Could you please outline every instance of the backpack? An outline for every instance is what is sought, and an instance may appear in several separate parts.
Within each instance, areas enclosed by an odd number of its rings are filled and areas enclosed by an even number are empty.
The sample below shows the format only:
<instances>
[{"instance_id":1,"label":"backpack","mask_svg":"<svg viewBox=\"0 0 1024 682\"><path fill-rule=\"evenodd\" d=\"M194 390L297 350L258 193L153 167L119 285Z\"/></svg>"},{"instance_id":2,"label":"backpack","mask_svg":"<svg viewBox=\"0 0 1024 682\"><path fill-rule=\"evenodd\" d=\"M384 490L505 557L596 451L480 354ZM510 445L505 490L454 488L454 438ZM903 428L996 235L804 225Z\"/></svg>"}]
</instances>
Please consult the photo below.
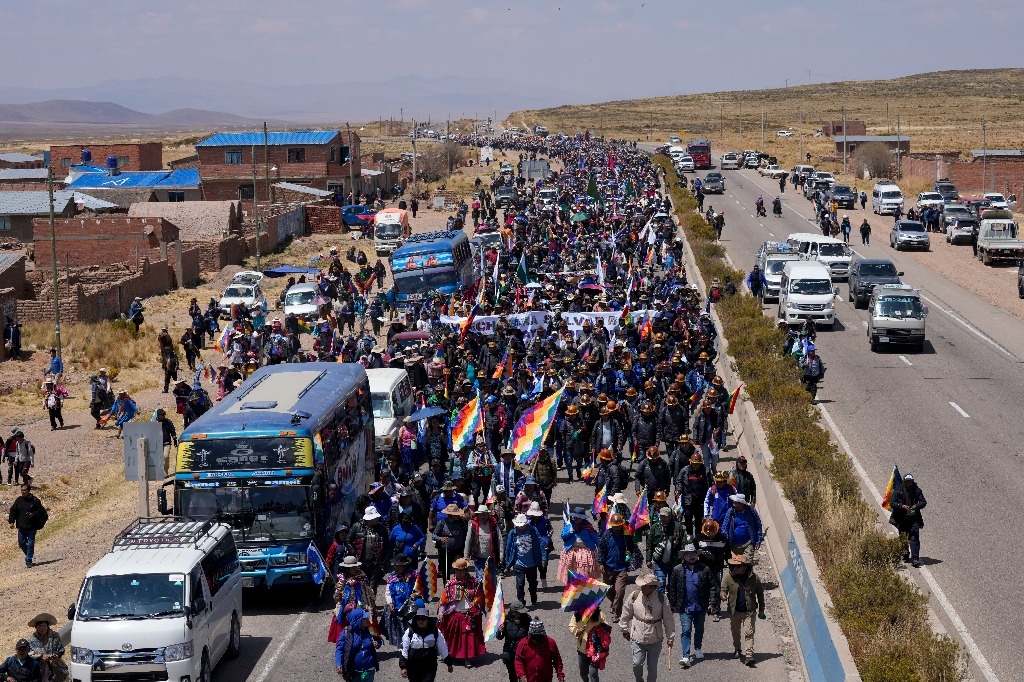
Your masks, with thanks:
<instances>
[{"instance_id":1,"label":"backpack","mask_svg":"<svg viewBox=\"0 0 1024 682\"><path fill-rule=\"evenodd\" d=\"M43 529L48 521L48 512L37 499L37 504L33 511L32 522L33 520L33 529L37 531Z\"/></svg>"},{"instance_id":2,"label":"backpack","mask_svg":"<svg viewBox=\"0 0 1024 682\"><path fill-rule=\"evenodd\" d=\"M600 623L590 630L588 638L586 655L597 669L602 671L605 667L607 657L610 649L611 634L611 627L606 623Z\"/></svg>"}]
</instances>

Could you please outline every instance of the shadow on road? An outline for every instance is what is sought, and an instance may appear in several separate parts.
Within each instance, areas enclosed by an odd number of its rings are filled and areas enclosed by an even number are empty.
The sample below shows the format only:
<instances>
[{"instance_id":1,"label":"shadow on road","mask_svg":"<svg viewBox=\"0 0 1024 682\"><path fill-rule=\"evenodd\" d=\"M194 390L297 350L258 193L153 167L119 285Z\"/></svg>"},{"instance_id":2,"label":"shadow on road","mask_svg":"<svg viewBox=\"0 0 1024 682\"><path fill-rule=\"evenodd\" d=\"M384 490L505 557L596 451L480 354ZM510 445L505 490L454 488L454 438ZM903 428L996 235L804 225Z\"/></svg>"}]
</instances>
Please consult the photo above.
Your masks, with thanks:
<instances>
[{"instance_id":1,"label":"shadow on road","mask_svg":"<svg viewBox=\"0 0 1024 682\"><path fill-rule=\"evenodd\" d=\"M236 660L224 660L214 669L211 679L216 682L233 682L249 679L252 675L256 666L271 643L271 637L259 637L247 636L243 633L241 640L241 654Z\"/></svg>"}]
</instances>

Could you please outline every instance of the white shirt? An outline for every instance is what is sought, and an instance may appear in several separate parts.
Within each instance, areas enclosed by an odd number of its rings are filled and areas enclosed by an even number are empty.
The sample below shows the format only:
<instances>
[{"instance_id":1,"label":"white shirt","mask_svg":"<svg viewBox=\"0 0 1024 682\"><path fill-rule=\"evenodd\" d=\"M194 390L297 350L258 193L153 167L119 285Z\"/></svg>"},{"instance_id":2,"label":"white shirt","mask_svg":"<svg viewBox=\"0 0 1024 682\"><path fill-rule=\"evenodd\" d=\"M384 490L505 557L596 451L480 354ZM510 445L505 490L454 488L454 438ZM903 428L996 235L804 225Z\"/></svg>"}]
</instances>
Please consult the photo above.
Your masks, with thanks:
<instances>
[{"instance_id":1,"label":"white shirt","mask_svg":"<svg viewBox=\"0 0 1024 682\"><path fill-rule=\"evenodd\" d=\"M449 656L449 652L445 638L438 628L436 634L429 634L425 636L420 635L414 632L412 627L406 629L402 639L401 648L401 656L408 661L410 650L419 649L428 649L436 646L439 658L443 660Z\"/></svg>"}]
</instances>

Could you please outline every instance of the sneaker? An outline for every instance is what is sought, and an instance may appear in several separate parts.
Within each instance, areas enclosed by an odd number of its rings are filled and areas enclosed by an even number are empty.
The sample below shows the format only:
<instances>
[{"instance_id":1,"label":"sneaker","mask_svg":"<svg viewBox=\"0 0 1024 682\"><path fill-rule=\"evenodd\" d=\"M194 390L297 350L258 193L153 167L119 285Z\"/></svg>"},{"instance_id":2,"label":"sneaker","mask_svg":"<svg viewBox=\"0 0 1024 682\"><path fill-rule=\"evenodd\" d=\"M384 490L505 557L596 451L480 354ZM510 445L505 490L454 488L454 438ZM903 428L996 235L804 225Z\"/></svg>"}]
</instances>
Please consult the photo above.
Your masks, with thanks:
<instances>
[{"instance_id":1,"label":"sneaker","mask_svg":"<svg viewBox=\"0 0 1024 682\"><path fill-rule=\"evenodd\" d=\"M543 589L547 589L548 587L548 583L546 578L542 578L544 579L541 579L541 585Z\"/></svg>"},{"instance_id":2,"label":"sneaker","mask_svg":"<svg viewBox=\"0 0 1024 682\"><path fill-rule=\"evenodd\" d=\"M691 664L690 658L684 656L679 659L679 663L682 667L682 668L686 669L690 668Z\"/></svg>"},{"instance_id":3,"label":"sneaker","mask_svg":"<svg viewBox=\"0 0 1024 682\"><path fill-rule=\"evenodd\" d=\"M697 648L698 649L695 649L693 653L696 660L701 660L705 657L701 649Z\"/></svg>"},{"instance_id":4,"label":"sneaker","mask_svg":"<svg viewBox=\"0 0 1024 682\"><path fill-rule=\"evenodd\" d=\"M911 561L911 565L915 568L920 568L922 564L920 560L918 559L912 559Z\"/></svg>"},{"instance_id":5,"label":"sneaker","mask_svg":"<svg viewBox=\"0 0 1024 682\"><path fill-rule=\"evenodd\" d=\"M745 663L747 667L751 668L755 668L756 666L754 659L752 657L747 659Z\"/></svg>"},{"instance_id":6,"label":"sneaker","mask_svg":"<svg viewBox=\"0 0 1024 682\"><path fill-rule=\"evenodd\" d=\"M733 658L736 659L742 659L742 655L740 651L739 650L735 650L733 654Z\"/></svg>"},{"instance_id":7,"label":"sneaker","mask_svg":"<svg viewBox=\"0 0 1024 682\"><path fill-rule=\"evenodd\" d=\"M721 618L719 613L716 612L713 616L712 620L714 621L712 622L720 622Z\"/></svg>"}]
</instances>

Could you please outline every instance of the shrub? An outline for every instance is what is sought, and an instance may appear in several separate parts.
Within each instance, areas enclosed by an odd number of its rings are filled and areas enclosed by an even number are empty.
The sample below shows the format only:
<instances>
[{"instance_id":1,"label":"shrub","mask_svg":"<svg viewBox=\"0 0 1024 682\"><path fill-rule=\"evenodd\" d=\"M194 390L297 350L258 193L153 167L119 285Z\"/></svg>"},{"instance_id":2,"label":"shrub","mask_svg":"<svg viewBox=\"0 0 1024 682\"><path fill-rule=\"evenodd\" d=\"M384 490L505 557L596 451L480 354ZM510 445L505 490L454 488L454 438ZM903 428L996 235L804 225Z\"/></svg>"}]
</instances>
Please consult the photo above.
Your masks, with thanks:
<instances>
[{"instance_id":1,"label":"shrub","mask_svg":"<svg viewBox=\"0 0 1024 682\"><path fill-rule=\"evenodd\" d=\"M967 663L955 640L931 632L926 611L927 598L896 571L906 547L904 539L887 537L880 528L874 508L864 501L849 459L841 452L818 422L820 416L800 382L800 374L793 357L780 354L785 337L753 297L746 293L724 298L716 307L736 370L744 382L746 393L760 415L773 458L770 472L794 506L833 603L832 611L847 637L859 671L864 681L951 681L964 679ZM730 276L739 287L745 274L724 261L725 252L705 218L694 212L697 203L684 188L673 183L668 192L697 265L705 280ZM664 168L667 178L676 177L668 158L660 155L653 160Z\"/></svg>"}]
</instances>

